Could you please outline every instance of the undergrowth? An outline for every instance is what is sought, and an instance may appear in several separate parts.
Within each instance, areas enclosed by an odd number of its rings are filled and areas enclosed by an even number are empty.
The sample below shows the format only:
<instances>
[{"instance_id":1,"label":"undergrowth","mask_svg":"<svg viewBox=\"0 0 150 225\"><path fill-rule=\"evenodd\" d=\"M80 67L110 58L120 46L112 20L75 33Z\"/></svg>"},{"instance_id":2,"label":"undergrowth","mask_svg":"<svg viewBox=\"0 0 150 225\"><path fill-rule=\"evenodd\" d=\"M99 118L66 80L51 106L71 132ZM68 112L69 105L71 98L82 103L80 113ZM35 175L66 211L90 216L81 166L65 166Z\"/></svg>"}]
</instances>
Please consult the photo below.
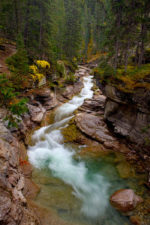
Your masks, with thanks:
<instances>
[{"instance_id":1,"label":"undergrowth","mask_svg":"<svg viewBox=\"0 0 150 225\"><path fill-rule=\"evenodd\" d=\"M108 83L112 84L122 91L125 92L131 92L138 88L142 87L147 89L150 90L150 64L146 64L139 66L141 67L130 65L126 68L128 69L126 71L124 66L123 66L119 68L115 71L110 65L106 64L102 64L98 67L93 70L95 77L100 80L100 82Z\"/></svg>"},{"instance_id":2,"label":"undergrowth","mask_svg":"<svg viewBox=\"0 0 150 225\"><path fill-rule=\"evenodd\" d=\"M8 121L8 127L18 127L19 124L21 120L21 116L26 112L28 111L26 104L28 100L29 99L23 98L19 98L19 93L17 92L16 91L11 82L7 79L6 74L1 74L0 77L0 105L4 107L4 106L8 109L8 113L4 119L4 120Z\"/></svg>"}]
</instances>

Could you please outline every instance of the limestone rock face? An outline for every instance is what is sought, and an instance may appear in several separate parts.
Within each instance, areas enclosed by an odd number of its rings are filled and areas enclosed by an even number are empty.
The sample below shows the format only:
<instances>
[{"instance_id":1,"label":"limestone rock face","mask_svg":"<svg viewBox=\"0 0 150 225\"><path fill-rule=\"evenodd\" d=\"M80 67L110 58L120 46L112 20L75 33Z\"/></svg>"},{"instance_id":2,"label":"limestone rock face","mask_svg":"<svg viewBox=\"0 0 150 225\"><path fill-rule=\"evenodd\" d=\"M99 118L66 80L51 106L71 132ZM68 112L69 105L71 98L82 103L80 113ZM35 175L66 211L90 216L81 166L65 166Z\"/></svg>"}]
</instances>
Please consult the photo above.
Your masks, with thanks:
<instances>
[{"instance_id":1,"label":"limestone rock face","mask_svg":"<svg viewBox=\"0 0 150 225\"><path fill-rule=\"evenodd\" d=\"M0 224L16 225L21 224L21 223L24 217L24 222L26 225L29 224L37 225L39 224L38 220L34 214L33 211L28 208L26 199L23 194L23 190L25 186L25 180L20 167L20 158L19 160L20 145L17 139L11 135L10 131L1 123L0 124Z\"/></svg>"},{"instance_id":2,"label":"limestone rock face","mask_svg":"<svg viewBox=\"0 0 150 225\"><path fill-rule=\"evenodd\" d=\"M126 213L131 211L135 209L137 205L143 202L142 198L141 197L136 195L132 189L122 189L117 191L110 197L110 201L113 207L114 207L121 212Z\"/></svg>"},{"instance_id":3,"label":"limestone rock face","mask_svg":"<svg viewBox=\"0 0 150 225\"><path fill-rule=\"evenodd\" d=\"M8 193L3 192L0 196L0 221L1 221L6 218L8 213L11 209L11 200L9 195L8 194Z\"/></svg>"},{"instance_id":4,"label":"limestone rock face","mask_svg":"<svg viewBox=\"0 0 150 225\"><path fill-rule=\"evenodd\" d=\"M124 89L124 91L119 89L115 86L108 84L107 85L103 84L97 79L97 84L106 96L107 97L105 107L104 114L104 118L106 122L113 130L116 135L123 138L127 141L131 148L132 146L132 153L131 151L130 156L132 155L134 161L135 161L134 157L139 158L137 163L141 164L140 169L142 168L148 172L148 179L147 186L150 187L150 150L149 152L150 146L150 91L148 88L140 87L136 88L130 92ZM150 79L148 78L147 82L149 83Z\"/></svg>"},{"instance_id":5,"label":"limestone rock face","mask_svg":"<svg viewBox=\"0 0 150 225\"><path fill-rule=\"evenodd\" d=\"M107 100L105 110L105 119L110 122L113 126L116 133L121 135L125 137L130 140L130 141L139 145L143 145L145 144L145 140L149 138L150 134L150 130L149 126L150 122L150 91L143 88L138 88L135 92L131 93L124 93L109 85L106 85L105 89L106 97L107 95Z\"/></svg>"}]
</instances>

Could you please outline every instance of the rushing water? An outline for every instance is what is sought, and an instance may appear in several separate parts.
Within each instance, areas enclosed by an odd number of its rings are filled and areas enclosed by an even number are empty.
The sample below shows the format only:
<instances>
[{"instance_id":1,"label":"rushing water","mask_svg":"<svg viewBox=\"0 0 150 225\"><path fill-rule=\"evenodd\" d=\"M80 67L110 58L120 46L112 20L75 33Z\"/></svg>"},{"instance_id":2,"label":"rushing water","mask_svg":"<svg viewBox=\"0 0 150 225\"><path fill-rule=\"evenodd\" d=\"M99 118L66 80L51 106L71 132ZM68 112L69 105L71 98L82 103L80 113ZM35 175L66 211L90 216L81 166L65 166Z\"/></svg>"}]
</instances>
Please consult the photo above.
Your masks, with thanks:
<instances>
[{"instance_id":1,"label":"rushing water","mask_svg":"<svg viewBox=\"0 0 150 225\"><path fill-rule=\"evenodd\" d=\"M55 195L57 189L57 193L63 193L65 203L66 194L70 197L73 204L71 213L69 210L63 215L64 219L69 219L72 221L81 221L77 224L88 224L97 225L95 224L112 225L129 224L128 220L120 215L113 209L110 207L109 200L110 193L115 190L115 186L111 184L111 176L116 176L116 172L111 164L103 161L99 159L98 161L84 160L79 159L75 161L75 157L76 152L72 146L66 145L64 144L61 129L65 127L73 116L73 112L82 105L85 99L92 98L93 94L92 87L93 87L92 76L84 77L84 87L79 95L74 97L69 102L64 104L57 109L55 115L55 123L51 125L41 128L34 133L33 138L35 145L30 147L28 152L29 160L37 169L35 173L36 179L44 177L50 180L56 179L54 183L55 189L55 193L52 185L42 186L47 194L46 200L43 199L45 206L53 207L59 208L58 213L62 212L62 202L58 207L56 202L53 206L54 200L51 193L57 198ZM118 177L116 179L117 187L125 187L125 184L121 183ZM58 186L60 187L58 192Z\"/></svg>"}]
</instances>

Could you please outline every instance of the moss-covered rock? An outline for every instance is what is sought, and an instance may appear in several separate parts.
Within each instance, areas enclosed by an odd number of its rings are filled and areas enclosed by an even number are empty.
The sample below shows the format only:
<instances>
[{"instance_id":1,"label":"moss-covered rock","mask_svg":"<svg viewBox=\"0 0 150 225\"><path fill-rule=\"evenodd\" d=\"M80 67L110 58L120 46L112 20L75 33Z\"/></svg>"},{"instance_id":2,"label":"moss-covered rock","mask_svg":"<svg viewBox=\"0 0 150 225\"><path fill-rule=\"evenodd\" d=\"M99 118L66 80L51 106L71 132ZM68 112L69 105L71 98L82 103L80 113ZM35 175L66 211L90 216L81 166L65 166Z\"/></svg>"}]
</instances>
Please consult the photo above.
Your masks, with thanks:
<instances>
[{"instance_id":1,"label":"moss-covered rock","mask_svg":"<svg viewBox=\"0 0 150 225\"><path fill-rule=\"evenodd\" d=\"M63 129L62 132L62 133L64 137L64 141L65 143L72 142L77 142L80 135L81 134L76 125L75 122L74 117L71 121L70 119L69 126Z\"/></svg>"},{"instance_id":2,"label":"moss-covered rock","mask_svg":"<svg viewBox=\"0 0 150 225\"><path fill-rule=\"evenodd\" d=\"M63 61L59 60L58 60L56 65L56 69L58 73L59 76L65 78L66 78L67 74L65 64Z\"/></svg>"}]
</instances>

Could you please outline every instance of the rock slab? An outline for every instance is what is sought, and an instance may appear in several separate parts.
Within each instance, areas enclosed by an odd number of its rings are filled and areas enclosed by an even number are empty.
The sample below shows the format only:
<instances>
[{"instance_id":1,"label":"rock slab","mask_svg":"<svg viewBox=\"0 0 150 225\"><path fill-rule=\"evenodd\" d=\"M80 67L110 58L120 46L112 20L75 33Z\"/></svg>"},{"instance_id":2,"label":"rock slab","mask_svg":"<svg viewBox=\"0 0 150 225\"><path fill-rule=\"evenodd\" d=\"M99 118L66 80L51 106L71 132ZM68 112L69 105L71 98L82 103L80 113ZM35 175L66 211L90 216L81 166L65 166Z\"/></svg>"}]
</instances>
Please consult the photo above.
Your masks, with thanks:
<instances>
[{"instance_id":1,"label":"rock slab","mask_svg":"<svg viewBox=\"0 0 150 225\"><path fill-rule=\"evenodd\" d=\"M94 139L102 143L106 148L113 149L117 149L119 148L119 144L117 140L111 134L108 129L106 124L103 119L103 117L101 117L86 113L80 113L79 115L78 113L75 119L77 127L84 133Z\"/></svg>"}]
</instances>

